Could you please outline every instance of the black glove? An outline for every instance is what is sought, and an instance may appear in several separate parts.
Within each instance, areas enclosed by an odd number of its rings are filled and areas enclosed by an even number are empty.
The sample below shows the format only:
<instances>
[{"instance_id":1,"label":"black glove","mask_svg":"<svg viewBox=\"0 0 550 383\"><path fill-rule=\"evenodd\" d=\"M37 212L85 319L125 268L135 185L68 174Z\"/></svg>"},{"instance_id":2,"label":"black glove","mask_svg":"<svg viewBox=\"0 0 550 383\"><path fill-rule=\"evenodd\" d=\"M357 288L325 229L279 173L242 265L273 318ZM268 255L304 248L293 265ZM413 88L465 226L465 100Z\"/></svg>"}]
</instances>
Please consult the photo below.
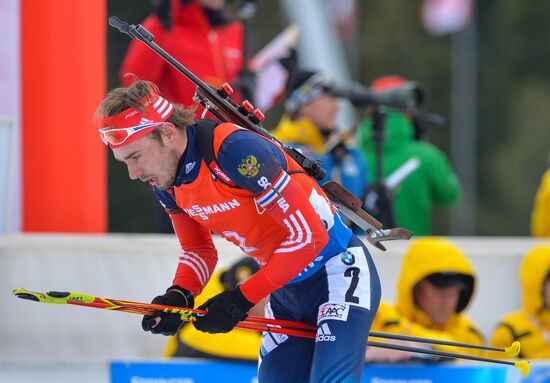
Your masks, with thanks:
<instances>
[{"instance_id":1,"label":"black glove","mask_svg":"<svg viewBox=\"0 0 550 383\"><path fill-rule=\"evenodd\" d=\"M142 327L144 331L150 331L154 334L173 335L175 334L183 323L179 314L173 314L161 312L159 310L158 314L144 316L142 320ZM165 295L161 295L154 298L151 303L154 304L187 308L193 308L194 300L191 292L183 288L176 285L174 285L167 289Z\"/></svg>"},{"instance_id":2,"label":"black glove","mask_svg":"<svg viewBox=\"0 0 550 383\"><path fill-rule=\"evenodd\" d=\"M247 317L247 313L255 304L247 300L238 287L236 289L225 291L211 298L198 308L209 311L203 316L198 316L196 321L193 324L197 330L209 333L226 333L230 331L241 321Z\"/></svg>"}]
</instances>

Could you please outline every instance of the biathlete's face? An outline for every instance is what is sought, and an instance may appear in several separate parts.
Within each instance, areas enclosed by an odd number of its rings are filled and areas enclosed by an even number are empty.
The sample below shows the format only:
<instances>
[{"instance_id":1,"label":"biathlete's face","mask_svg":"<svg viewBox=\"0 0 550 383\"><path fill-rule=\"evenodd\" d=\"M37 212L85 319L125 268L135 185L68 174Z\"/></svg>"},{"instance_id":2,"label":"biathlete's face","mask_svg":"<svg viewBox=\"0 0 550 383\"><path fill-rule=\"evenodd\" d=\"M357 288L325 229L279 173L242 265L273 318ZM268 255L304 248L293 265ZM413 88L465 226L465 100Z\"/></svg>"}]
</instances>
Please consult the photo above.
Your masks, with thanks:
<instances>
[{"instance_id":1,"label":"biathlete's face","mask_svg":"<svg viewBox=\"0 0 550 383\"><path fill-rule=\"evenodd\" d=\"M123 162L127 165L129 176L133 180L138 179L151 185L163 190L167 190L173 185L176 175L181 149L179 152L171 143L173 141L166 137L164 132L160 132L160 138L151 133L135 141L123 146L113 149L113 153L116 160Z\"/></svg>"}]
</instances>

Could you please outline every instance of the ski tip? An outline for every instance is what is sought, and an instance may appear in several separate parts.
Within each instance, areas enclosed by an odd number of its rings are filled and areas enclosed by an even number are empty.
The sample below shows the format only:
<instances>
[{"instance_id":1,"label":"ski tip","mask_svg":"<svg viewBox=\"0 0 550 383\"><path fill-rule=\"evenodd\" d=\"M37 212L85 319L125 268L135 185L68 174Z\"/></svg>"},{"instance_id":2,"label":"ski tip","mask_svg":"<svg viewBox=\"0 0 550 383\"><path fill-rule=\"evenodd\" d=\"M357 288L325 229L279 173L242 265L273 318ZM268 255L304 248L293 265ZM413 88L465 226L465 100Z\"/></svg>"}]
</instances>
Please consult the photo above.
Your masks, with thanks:
<instances>
[{"instance_id":1,"label":"ski tip","mask_svg":"<svg viewBox=\"0 0 550 383\"><path fill-rule=\"evenodd\" d=\"M24 289L20 288L12 290L12 294L19 298L24 299L35 301L39 301L39 298L33 293Z\"/></svg>"}]
</instances>

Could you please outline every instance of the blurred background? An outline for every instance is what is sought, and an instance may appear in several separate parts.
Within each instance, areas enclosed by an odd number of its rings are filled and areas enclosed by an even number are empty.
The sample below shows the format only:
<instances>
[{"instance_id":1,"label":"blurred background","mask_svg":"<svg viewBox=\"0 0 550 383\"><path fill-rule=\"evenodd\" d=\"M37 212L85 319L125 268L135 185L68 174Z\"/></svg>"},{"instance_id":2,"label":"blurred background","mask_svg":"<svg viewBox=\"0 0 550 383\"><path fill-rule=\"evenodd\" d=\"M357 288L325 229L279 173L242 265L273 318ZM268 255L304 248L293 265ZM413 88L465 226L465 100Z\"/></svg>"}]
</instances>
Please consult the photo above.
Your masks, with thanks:
<instances>
[{"instance_id":1,"label":"blurred background","mask_svg":"<svg viewBox=\"0 0 550 383\"><path fill-rule=\"evenodd\" d=\"M536 191L541 177L548 165L550 139L549 82L550 69L545 64L550 57L550 46L547 42L550 5L543 1L519 2L511 0L472 2L472 14L462 29L449 20L451 33L444 33L445 25L433 32L423 23L422 8L428 2L391 0L385 1L353 1L354 10L338 29L331 26L330 19L318 20L338 37L341 67L336 75L350 78L366 85L379 76L390 74L400 74L409 79L421 82L428 91L428 111L446 118L446 125L428 127L431 141L448 154L462 184L465 197L450 213L435 209L435 234L472 235L529 235L530 216ZM144 185L142 195L135 192L126 194L122 183L131 183L124 174L125 168L109 163L109 230L117 232L153 231L151 212L143 208L143 201L149 201L149 192ZM298 21L291 1L260 1L256 15L251 21L251 52L257 52L292 22ZM110 27L108 31L107 50L109 89L119 85L117 72L130 40ZM108 13L134 23L141 22L151 10L149 0L139 0L129 7L122 1L108 1ZM269 129L276 124L282 112L280 105L268 113L264 126ZM317 62L317 67L309 59L303 59L304 65L311 69L327 69L331 63ZM311 6L337 7L340 2L306 1ZM315 35L302 31L301 38L305 36L316 39ZM358 123L359 110L354 121ZM239 5L237 1L228 4Z\"/></svg>"},{"instance_id":2,"label":"blurred background","mask_svg":"<svg viewBox=\"0 0 550 383\"><path fill-rule=\"evenodd\" d=\"M352 80L367 86L376 78L388 74L397 74L422 84L427 92L427 111L445 118L443 126L428 125L429 140L448 156L462 186L463 196L451 210L434 209L434 233L457 235L530 235L530 216L537 187L548 164L549 131L549 69L546 63L550 54L546 21L550 6L546 1L517 2L512 0L488 1L455 1L457 10L431 12L439 17L428 17L430 1L363 1L310 0L305 2L279 1L259 2L254 15L249 21L248 54L250 58L289 25L294 24L300 28L297 50L300 67L325 71L337 80ZM3 177L6 181L0 186L1 231L61 231L156 232L153 202L147 187L128 180L123 166L115 164L109 154L108 167L104 174L104 157L109 152L98 144L54 139L45 125L44 117L51 117L52 132L57 132L60 124L93 140L90 122L103 93L120 85L119 70L131 39L106 25L106 15L115 15L131 23L141 23L154 9L150 0L80 2L55 1L42 6L31 0L4 0L1 11L8 22L4 23L2 81L4 90L2 112ZM57 191L57 174L73 174L71 163L89 174L88 181L80 179L81 192L92 194L89 205L78 206L78 193L62 196ZM44 100L44 92L54 92L59 98L61 90L72 115L61 115ZM353 109L348 106L342 119L341 129L357 128L366 108ZM281 101L266 113L265 128L273 129L284 110ZM72 10L89 16L76 26L61 17ZM241 1L227 1L230 17L236 17ZM94 224L76 224L89 216ZM41 192L28 186L40 182ZM46 195L49 204L36 203ZM71 158L56 159L61 152ZM50 149L44 148L43 142L52 142Z\"/></svg>"}]
</instances>

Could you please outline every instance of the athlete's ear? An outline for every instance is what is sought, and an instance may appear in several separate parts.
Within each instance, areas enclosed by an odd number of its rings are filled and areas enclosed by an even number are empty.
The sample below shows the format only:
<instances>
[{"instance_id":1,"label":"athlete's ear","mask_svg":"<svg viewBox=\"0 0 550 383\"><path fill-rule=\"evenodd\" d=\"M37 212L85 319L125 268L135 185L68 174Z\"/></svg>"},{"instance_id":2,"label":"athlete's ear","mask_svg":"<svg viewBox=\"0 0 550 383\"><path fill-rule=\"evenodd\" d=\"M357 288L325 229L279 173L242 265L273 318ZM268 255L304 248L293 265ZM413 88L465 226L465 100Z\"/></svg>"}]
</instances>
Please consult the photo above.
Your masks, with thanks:
<instances>
[{"instance_id":1,"label":"athlete's ear","mask_svg":"<svg viewBox=\"0 0 550 383\"><path fill-rule=\"evenodd\" d=\"M158 128L159 132L164 143L168 143L172 141L176 138L179 133L178 129L171 123L167 122L166 122Z\"/></svg>"}]
</instances>

